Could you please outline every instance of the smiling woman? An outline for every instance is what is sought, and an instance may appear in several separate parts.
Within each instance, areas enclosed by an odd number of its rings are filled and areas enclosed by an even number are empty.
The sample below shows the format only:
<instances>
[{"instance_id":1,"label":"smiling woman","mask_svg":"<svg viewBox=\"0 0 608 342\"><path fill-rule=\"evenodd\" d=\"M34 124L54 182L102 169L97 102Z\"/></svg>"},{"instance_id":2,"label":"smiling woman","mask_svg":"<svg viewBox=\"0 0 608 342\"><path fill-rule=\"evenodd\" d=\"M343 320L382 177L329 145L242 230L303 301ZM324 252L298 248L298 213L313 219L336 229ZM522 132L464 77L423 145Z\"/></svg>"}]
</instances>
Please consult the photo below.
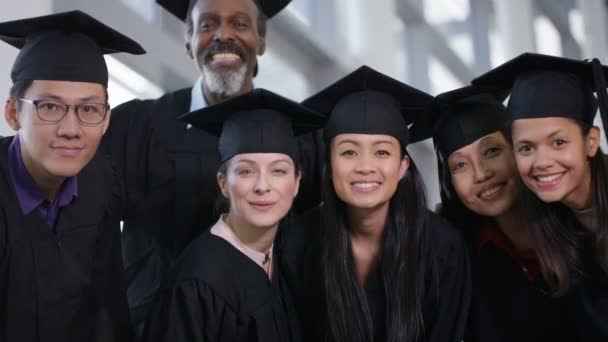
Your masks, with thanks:
<instances>
[{"instance_id":1,"label":"smiling woman","mask_svg":"<svg viewBox=\"0 0 608 342\"><path fill-rule=\"evenodd\" d=\"M430 96L366 67L362 67L302 103L330 116L324 132L328 150L323 185L323 206L300 220L287 236L287 259L289 284L296 294L296 306L302 319L304 341L461 341L468 309L470 292L469 266L463 239L452 227L427 210L422 180L406 149L409 139L408 126L431 100Z\"/></svg>"}]
</instances>

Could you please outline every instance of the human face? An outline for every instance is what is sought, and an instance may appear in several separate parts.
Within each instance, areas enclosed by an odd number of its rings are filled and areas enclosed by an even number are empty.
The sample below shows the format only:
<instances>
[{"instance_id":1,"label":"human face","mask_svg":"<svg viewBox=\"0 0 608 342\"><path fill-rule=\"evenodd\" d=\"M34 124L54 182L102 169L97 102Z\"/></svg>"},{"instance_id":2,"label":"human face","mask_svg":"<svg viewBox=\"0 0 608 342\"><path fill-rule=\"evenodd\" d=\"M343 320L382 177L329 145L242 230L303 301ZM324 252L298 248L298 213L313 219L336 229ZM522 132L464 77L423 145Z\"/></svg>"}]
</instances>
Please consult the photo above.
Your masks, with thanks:
<instances>
[{"instance_id":1,"label":"human face","mask_svg":"<svg viewBox=\"0 0 608 342\"><path fill-rule=\"evenodd\" d=\"M481 138L470 144L452 153L447 160L447 164L450 171L451 179L454 189L458 197L467 208L480 215L491 217L503 215L511 209L516 199L519 178L511 147L501 132L494 132Z\"/></svg>"},{"instance_id":2,"label":"human face","mask_svg":"<svg viewBox=\"0 0 608 342\"><path fill-rule=\"evenodd\" d=\"M36 108L33 104L21 102L18 107L15 99L10 99L6 102L5 115L7 122L14 130L18 131L24 163L28 171L38 184L45 184L76 175L87 165L94 155L98 147L100 141L108 126L110 115L109 110L102 122L94 125L81 123L73 107L61 121L54 123L42 121L36 113ZM55 100L70 105L76 105L84 103L106 103L106 93L102 85L93 83L61 81L34 81L22 97L31 100Z\"/></svg>"},{"instance_id":3,"label":"human face","mask_svg":"<svg viewBox=\"0 0 608 342\"><path fill-rule=\"evenodd\" d=\"M193 33L187 46L189 53L195 61L204 81L204 90L222 97L231 97L248 90L252 88L253 71L258 55L262 55L265 50L265 38L259 35L257 19L259 15L258 8L252 0L199 0L194 6L191 13L191 18L193 26Z\"/></svg>"},{"instance_id":4,"label":"human face","mask_svg":"<svg viewBox=\"0 0 608 342\"><path fill-rule=\"evenodd\" d=\"M592 128L587 136L583 136L580 125L571 119L556 117L520 119L514 121L512 129L515 154L518 170L526 186L538 196L543 202L561 202L574 209L582 209L591 204L591 175L589 158L596 155L599 144L599 131L597 127Z\"/></svg>"},{"instance_id":5,"label":"human face","mask_svg":"<svg viewBox=\"0 0 608 342\"><path fill-rule=\"evenodd\" d=\"M229 198L230 206L229 216L231 221L238 227L261 228L266 229L276 227L281 219L287 214L299 189L300 174L296 170L293 160L288 155L277 153L247 153L237 155L228 161L227 169L225 174L218 174L218 183L225 197Z\"/></svg>"},{"instance_id":6,"label":"human face","mask_svg":"<svg viewBox=\"0 0 608 342\"><path fill-rule=\"evenodd\" d=\"M330 146L330 153L331 175L334 189L338 197L350 207L357 209L374 209L388 206L389 201L395 192L399 182L406 172L409 166L409 159L406 155L401 159L401 147L397 139L391 136L385 135L351 134L340 134L333 139Z\"/></svg>"}]
</instances>

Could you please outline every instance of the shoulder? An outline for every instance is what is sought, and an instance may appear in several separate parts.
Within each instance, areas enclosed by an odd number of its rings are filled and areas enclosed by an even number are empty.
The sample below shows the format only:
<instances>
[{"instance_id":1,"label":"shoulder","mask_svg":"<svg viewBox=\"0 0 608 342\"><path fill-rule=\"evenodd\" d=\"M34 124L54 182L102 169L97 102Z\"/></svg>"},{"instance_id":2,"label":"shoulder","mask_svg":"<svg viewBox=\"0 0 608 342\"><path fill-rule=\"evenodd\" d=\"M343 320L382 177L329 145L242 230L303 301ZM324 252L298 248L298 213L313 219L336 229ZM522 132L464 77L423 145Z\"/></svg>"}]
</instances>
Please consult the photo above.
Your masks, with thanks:
<instances>
[{"instance_id":1,"label":"shoulder","mask_svg":"<svg viewBox=\"0 0 608 342\"><path fill-rule=\"evenodd\" d=\"M457 265L462 259L467 257L467 247L461 231L455 227L442 217L430 211L427 211L426 220L426 226L429 232L430 246L434 259L442 265L453 266Z\"/></svg>"},{"instance_id":2,"label":"shoulder","mask_svg":"<svg viewBox=\"0 0 608 342\"><path fill-rule=\"evenodd\" d=\"M186 108L189 106L191 97L191 88L184 88L179 90L165 94L157 99L151 99L145 100L135 99L121 104L112 110L113 115L120 115L132 113L137 113L137 115L143 115L144 112L154 110L158 108L175 107L182 107Z\"/></svg>"}]
</instances>

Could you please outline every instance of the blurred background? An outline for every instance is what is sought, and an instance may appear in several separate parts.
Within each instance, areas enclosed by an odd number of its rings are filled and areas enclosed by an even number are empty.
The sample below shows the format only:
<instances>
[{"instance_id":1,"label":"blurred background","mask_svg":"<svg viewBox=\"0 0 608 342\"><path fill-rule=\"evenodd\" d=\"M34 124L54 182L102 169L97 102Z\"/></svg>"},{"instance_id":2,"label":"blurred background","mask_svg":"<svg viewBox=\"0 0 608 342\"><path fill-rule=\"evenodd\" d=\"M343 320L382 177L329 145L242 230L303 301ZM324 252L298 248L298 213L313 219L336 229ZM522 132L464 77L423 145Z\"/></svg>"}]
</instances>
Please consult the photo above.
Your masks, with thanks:
<instances>
[{"instance_id":1,"label":"blurred background","mask_svg":"<svg viewBox=\"0 0 608 342\"><path fill-rule=\"evenodd\" d=\"M577 58L598 57L604 64L608 62L608 39L607 30L608 2L604 0L293 0L287 9L269 22L268 51L259 59L260 71L254 85L269 89L299 101L314 93L363 64L369 66L434 95L469 83L472 78L523 52L535 52ZM109 94L112 107L133 98L156 98L165 92L192 86L199 74L185 52L184 24L157 6L152 0L22 0L5 2L0 14L0 22L75 9L81 9L140 42L149 54L137 57L124 54L107 57L110 74ZM425 178L431 207L439 201L435 158L431 143L427 141L407 147ZM0 44L0 98L7 97L11 85L10 70L18 51L5 44ZM0 135L14 135L4 121L0 119ZM607 152L605 140L602 147Z\"/></svg>"}]
</instances>

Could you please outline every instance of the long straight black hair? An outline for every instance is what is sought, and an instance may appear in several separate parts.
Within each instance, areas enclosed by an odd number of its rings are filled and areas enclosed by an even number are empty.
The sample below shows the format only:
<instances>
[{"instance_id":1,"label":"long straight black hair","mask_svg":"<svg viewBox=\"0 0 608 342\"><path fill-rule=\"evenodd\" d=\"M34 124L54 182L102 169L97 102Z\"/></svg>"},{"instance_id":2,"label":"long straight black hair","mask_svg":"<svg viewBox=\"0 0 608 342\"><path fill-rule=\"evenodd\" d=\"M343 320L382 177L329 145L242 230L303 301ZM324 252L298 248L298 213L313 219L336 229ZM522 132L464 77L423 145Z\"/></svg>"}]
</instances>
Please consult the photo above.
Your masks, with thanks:
<instances>
[{"instance_id":1,"label":"long straight black hair","mask_svg":"<svg viewBox=\"0 0 608 342\"><path fill-rule=\"evenodd\" d=\"M382 276L386 305L386 320L385 324L386 340L391 342L414 341L425 335L422 311L429 260L428 251L430 238L426 224L426 200L424 183L412 159L405 175L399 182L395 193L390 200L387 222L383 234L380 262L378 266ZM374 337L373 321L364 288L358 283L354 265L349 228L346 215L346 204L337 196L331 180L331 164L327 161L323 177L323 201L322 218L324 227L322 253L323 260L324 284L329 332L333 341L349 341L356 342L373 341ZM409 154L402 148L402 159ZM327 160L330 154L328 145Z\"/></svg>"}]
</instances>

